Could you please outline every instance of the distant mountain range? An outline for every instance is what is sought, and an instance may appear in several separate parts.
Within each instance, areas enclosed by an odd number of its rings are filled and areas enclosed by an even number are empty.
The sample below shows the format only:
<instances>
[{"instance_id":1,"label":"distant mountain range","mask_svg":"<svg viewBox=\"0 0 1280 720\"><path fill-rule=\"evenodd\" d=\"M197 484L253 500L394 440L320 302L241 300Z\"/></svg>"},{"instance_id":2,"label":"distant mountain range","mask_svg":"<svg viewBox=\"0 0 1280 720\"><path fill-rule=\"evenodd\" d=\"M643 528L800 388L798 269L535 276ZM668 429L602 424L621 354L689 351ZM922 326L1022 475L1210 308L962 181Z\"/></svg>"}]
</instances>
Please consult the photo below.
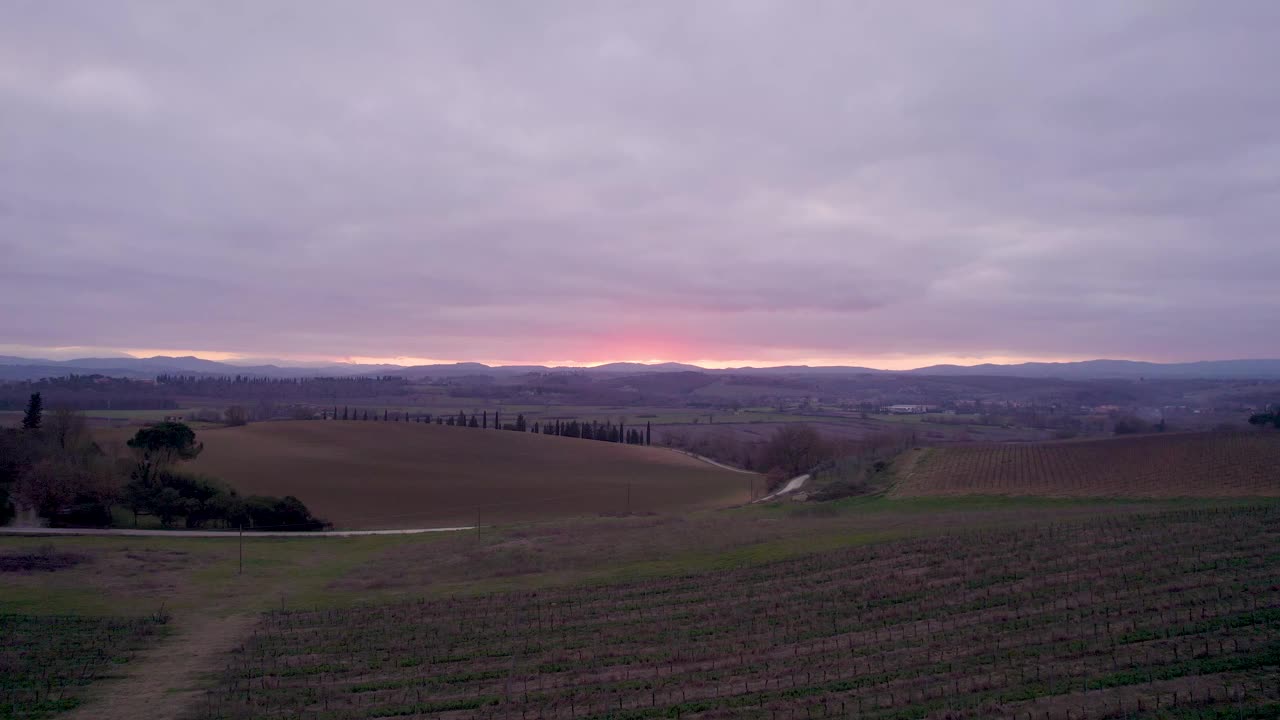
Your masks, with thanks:
<instances>
[{"instance_id":1,"label":"distant mountain range","mask_svg":"<svg viewBox=\"0 0 1280 720\"><path fill-rule=\"evenodd\" d=\"M585 368L535 366L493 366L471 362L415 366L359 364L303 365L272 364L238 365L194 357L88 358L59 361L0 355L0 379L21 380L77 374L94 374L134 378L151 378L159 374L238 375L285 378L392 374L410 378L451 378L486 375L507 377L529 373L574 372L595 375L627 375L668 372L691 372L788 376L817 375L890 374L944 376L998 376L1028 378L1094 379L1280 379L1280 359L1232 360L1166 363L1105 359L1062 363L981 364L972 366L938 365L902 371L892 371L850 366L784 366L753 368L709 369L682 363L645 364L620 362Z\"/></svg>"}]
</instances>

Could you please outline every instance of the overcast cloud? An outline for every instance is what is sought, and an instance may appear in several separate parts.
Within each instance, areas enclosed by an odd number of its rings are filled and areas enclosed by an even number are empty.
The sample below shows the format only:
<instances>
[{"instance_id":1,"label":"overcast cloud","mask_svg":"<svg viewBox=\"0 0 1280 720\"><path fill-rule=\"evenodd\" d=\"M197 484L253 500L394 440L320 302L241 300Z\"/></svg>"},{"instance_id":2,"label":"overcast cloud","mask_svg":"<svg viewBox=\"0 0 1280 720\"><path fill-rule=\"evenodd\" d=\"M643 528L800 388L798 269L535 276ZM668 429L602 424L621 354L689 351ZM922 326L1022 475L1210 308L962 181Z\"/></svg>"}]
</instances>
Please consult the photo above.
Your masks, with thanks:
<instances>
[{"instance_id":1,"label":"overcast cloud","mask_svg":"<svg viewBox=\"0 0 1280 720\"><path fill-rule=\"evenodd\" d=\"M1271 0L1212 2L535 2L63 2L0 0L0 343L9 347L176 348L283 357L411 357L515 362L557 360L849 360L885 365L939 357L1191 359L1280 356L1280 4Z\"/></svg>"}]
</instances>

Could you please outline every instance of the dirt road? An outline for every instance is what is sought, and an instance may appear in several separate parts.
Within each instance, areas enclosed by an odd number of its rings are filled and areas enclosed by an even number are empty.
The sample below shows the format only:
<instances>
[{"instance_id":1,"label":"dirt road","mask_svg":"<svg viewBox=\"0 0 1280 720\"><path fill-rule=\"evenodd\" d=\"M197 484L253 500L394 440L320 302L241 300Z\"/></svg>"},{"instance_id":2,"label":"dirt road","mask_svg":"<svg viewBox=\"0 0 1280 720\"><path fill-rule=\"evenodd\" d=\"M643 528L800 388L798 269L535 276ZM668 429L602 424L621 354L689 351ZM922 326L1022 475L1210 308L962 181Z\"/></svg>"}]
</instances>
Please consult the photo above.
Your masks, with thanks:
<instances>
[{"instance_id":1,"label":"dirt road","mask_svg":"<svg viewBox=\"0 0 1280 720\"><path fill-rule=\"evenodd\" d=\"M11 535L73 535L155 537L216 538L235 538L241 535L237 530L155 530L133 529L57 528L31 527L0 527L0 534ZM244 531L243 537L303 538L368 536L375 535L404 535L441 532L451 532L475 530L475 526L454 527L378 530L294 532Z\"/></svg>"},{"instance_id":2,"label":"dirt road","mask_svg":"<svg viewBox=\"0 0 1280 720\"><path fill-rule=\"evenodd\" d=\"M803 474L788 481L782 488L767 496L755 502L764 502L776 498L781 495L790 493L800 489L810 478L810 474Z\"/></svg>"},{"instance_id":3,"label":"dirt road","mask_svg":"<svg viewBox=\"0 0 1280 720\"><path fill-rule=\"evenodd\" d=\"M191 709L197 706L204 691L201 687L208 673L218 670L225 661L225 655L237 646L248 633L255 619L247 614L224 617L189 615L173 621L173 635L141 652L122 668L126 674L123 678L95 683L84 703L66 716L66 720L104 720L147 718L151 720L173 720L190 716Z\"/></svg>"}]
</instances>

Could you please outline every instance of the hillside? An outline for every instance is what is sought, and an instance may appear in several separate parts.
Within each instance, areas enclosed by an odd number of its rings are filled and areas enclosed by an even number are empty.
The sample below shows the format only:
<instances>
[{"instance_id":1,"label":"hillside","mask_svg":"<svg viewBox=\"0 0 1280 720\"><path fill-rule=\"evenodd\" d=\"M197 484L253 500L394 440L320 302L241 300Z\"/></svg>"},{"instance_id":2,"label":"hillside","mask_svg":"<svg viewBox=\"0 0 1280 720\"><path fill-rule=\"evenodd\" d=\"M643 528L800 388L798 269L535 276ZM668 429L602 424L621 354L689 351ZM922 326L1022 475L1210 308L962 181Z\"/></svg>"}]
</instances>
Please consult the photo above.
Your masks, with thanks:
<instances>
[{"instance_id":1,"label":"hillside","mask_svg":"<svg viewBox=\"0 0 1280 720\"><path fill-rule=\"evenodd\" d=\"M1183 433L1093 440L917 449L898 461L899 480L891 494L899 496L954 495L1031 495L1057 497L1215 497L1280 496L1280 433Z\"/></svg>"},{"instance_id":2,"label":"hillside","mask_svg":"<svg viewBox=\"0 0 1280 720\"><path fill-rule=\"evenodd\" d=\"M200 432L206 450L187 469L221 478L243 494L296 495L316 513L343 528L390 528L474 524L479 507L483 523L625 512L629 499L632 512L676 511L725 505L747 500L755 476L727 471L664 449L522 433L406 423L301 421L260 423Z\"/></svg>"}]
</instances>

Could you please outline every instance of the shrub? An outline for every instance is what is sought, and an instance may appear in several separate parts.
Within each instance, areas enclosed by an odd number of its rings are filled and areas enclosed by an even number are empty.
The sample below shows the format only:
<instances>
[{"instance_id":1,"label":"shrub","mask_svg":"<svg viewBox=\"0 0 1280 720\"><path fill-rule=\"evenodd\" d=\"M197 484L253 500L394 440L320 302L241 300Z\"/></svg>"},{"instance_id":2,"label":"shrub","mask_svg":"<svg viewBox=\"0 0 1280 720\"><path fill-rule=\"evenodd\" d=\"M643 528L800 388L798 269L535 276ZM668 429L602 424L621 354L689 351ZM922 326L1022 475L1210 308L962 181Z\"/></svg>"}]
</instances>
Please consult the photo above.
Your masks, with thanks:
<instances>
[{"instance_id":1,"label":"shrub","mask_svg":"<svg viewBox=\"0 0 1280 720\"><path fill-rule=\"evenodd\" d=\"M237 405L227 407L223 414L225 424L229 426L242 426L248 423L248 413L244 407Z\"/></svg>"},{"instance_id":2,"label":"shrub","mask_svg":"<svg viewBox=\"0 0 1280 720\"><path fill-rule=\"evenodd\" d=\"M275 529L291 531L301 531L320 530L328 526L326 522L313 516L303 503L294 496L287 496L280 498L269 496L250 496L245 499L243 504L249 527L264 529Z\"/></svg>"},{"instance_id":3,"label":"shrub","mask_svg":"<svg viewBox=\"0 0 1280 720\"><path fill-rule=\"evenodd\" d=\"M1136 434L1150 432L1151 428L1150 424L1140 418L1133 416L1122 416L1116 420L1114 430L1115 435Z\"/></svg>"}]
</instances>

